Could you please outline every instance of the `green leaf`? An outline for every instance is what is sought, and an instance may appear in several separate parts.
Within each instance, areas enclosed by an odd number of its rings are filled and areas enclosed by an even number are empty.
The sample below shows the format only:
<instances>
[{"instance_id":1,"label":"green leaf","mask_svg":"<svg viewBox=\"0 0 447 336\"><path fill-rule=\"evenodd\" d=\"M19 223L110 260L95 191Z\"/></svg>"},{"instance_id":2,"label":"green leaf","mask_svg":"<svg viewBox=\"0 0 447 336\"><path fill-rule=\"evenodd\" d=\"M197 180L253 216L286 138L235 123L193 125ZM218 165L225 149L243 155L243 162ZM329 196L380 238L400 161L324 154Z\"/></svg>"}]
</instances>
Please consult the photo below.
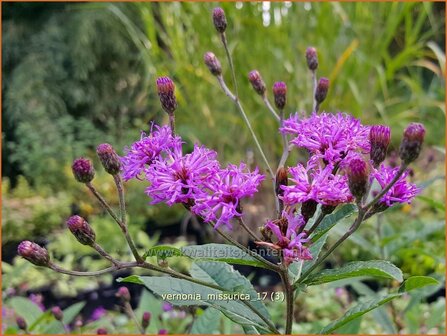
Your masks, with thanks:
<instances>
[{"instance_id":1,"label":"green leaf","mask_svg":"<svg viewBox=\"0 0 447 336\"><path fill-rule=\"evenodd\" d=\"M28 326L30 326L43 314L44 314L36 304L30 300L22 297L14 297L9 300L9 305L14 309L15 313L25 319Z\"/></svg>"},{"instance_id":2,"label":"green leaf","mask_svg":"<svg viewBox=\"0 0 447 336\"><path fill-rule=\"evenodd\" d=\"M425 276L413 276L409 278L401 285L400 289L399 287L399 292L406 292L421 288L428 286L438 285L439 281L431 277Z\"/></svg>"},{"instance_id":3,"label":"green leaf","mask_svg":"<svg viewBox=\"0 0 447 336\"><path fill-rule=\"evenodd\" d=\"M337 334L347 334L349 335L358 334L359 332L362 320L362 317L359 317L349 322L341 327L337 329Z\"/></svg>"},{"instance_id":4,"label":"green leaf","mask_svg":"<svg viewBox=\"0 0 447 336\"><path fill-rule=\"evenodd\" d=\"M261 334L257 331L255 327L251 326L242 326L243 329L245 334L250 335L258 335Z\"/></svg>"},{"instance_id":5,"label":"green leaf","mask_svg":"<svg viewBox=\"0 0 447 336\"><path fill-rule=\"evenodd\" d=\"M193 259L197 259L210 260L224 262L232 264L247 265L258 267L265 268L264 264L251 256L239 248L235 246L224 244L217 244L213 243L211 244L199 245L185 246L180 249L183 254Z\"/></svg>"},{"instance_id":6,"label":"green leaf","mask_svg":"<svg viewBox=\"0 0 447 336\"><path fill-rule=\"evenodd\" d=\"M383 305L395 298L400 296L402 294L391 294L386 296L385 296L368 300L360 303L348 310L342 317L331 323L321 330L320 333L324 334L328 334L350 322L374 309Z\"/></svg>"},{"instance_id":7,"label":"green leaf","mask_svg":"<svg viewBox=\"0 0 447 336\"><path fill-rule=\"evenodd\" d=\"M142 258L146 259L148 257L156 256L157 258L164 259L175 256L183 256L183 254L181 250L177 248L171 246L163 245L160 245L153 247L146 251Z\"/></svg>"},{"instance_id":8,"label":"green leaf","mask_svg":"<svg viewBox=\"0 0 447 336\"><path fill-rule=\"evenodd\" d=\"M202 312L195 320L192 325L190 332L190 334L213 334L219 331L219 324L221 315L219 311L211 307L209 307Z\"/></svg>"},{"instance_id":9,"label":"green leaf","mask_svg":"<svg viewBox=\"0 0 447 336\"><path fill-rule=\"evenodd\" d=\"M63 310L63 322L64 324L68 324L72 322L77 315L78 315L85 305L85 302L81 302L74 304L67 308Z\"/></svg>"},{"instance_id":10,"label":"green leaf","mask_svg":"<svg viewBox=\"0 0 447 336\"><path fill-rule=\"evenodd\" d=\"M230 265L225 263L209 261L195 261L192 266L190 272L193 277L204 281L214 283L227 290L234 293L242 293L249 294L252 305L268 319L270 319L269 314L264 304L258 297L257 293L248 279L243 276Z\"/></svg>"},{"instance_id":11,"label":"green leaf","mask_svg":"<svg viewBox=\"0 0 447 336\"><path fill-rule=\"evenodd\" d=\"M379 260L374 260L372 261L365 261L351 262L340 268L324 270L311 276L303 282L309 285L316 285L336 281L341 279L365 276L369 276L381 278L392 279L402 282L403 278L401 270L391 263L387 261Z\"/></svg>"},{"instance_id":12,"label":"green leaf","mask_svg":"<svg viewBox=\"0 0 447 336\"><path fill-rule=\"evenodd\" d=\"M327 232L341 220L348 217L353 214L356 210L356 206L352 204L346 204L334 213L326 216L311 236L310 238L314 243L318 240Z\"/></svg>"},{"instance_id":13,"label":"green leaf","mask_svg":"<svg viewBox=\"0 0 447 336\"><path fill-rule=\"evenodd\" d=\"M135 275L119 280L121 281L139 283L143 284L149 289L161 297L163 300L179 306L200 305L210 306L219 310L232 321L241 325L252 325L262 330L269 330L266 326L264 321L250 309L239 300L227 292L194 283L187 280L168 277L142 276L136 276Z\"/></svg>"}]
</instances>

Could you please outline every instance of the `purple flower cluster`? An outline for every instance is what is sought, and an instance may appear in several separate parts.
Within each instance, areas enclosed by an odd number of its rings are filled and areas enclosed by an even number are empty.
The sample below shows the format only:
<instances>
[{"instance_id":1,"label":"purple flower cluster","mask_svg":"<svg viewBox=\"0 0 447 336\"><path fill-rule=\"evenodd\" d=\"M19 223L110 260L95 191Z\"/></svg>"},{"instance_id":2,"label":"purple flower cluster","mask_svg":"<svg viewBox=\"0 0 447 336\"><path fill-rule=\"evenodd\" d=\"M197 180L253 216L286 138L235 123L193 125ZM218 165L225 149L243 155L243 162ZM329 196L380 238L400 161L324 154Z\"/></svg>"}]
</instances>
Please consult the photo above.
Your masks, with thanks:
<instances>
[{"instance_id":1,"label":"purple flower cluster","mask_svg":"<svg viewBox=\"0 0 447 336\"><path fill-rule=\"evenodd\" d=\"M379 203L385 205L389 207L394 205L397 203L411 203L411 200L422 190L414 184L407 182L406 179L409 173L409 170L406 170L402 176L398 180L390 189L381 199ZM374 170L371 175L375 178L381 187L382 188L389 184L399 171L399 167L394 168L386 166L382 164L379 168Z\"/></svg>"},{"instance_id":2,"label":"purple flower cluster","mask_svg":"<svg viewBox=\"0 0 447 336\"><path fill-rule=\"evenodd\" d=\"M310 117L301 119L297 113L286 120L280 130L284 134L291 134L295 136L290 143L301 148L306 148L311 155L310 162L314 164L322 159L326 163L336 164L345 159L348 159L349 155L354 152L369 153L370 148L369 135L369 127L362 125L359 120L347 114L338 112L337 114L324 113L318 114L314 113Z\"/></svg>"},{"instance_id":3,"label":"purple flower cluster","mask_svg":"<svg viewBox=\"0 0 447 336\"><path fill-rule=\"evenodd\" d=\"M275 236L276 240L271 243L267 242L258 242L258 245L263 245L276 250L281 250L286 264L287 265L296 260L310 260L312 257L308 248L303 245L308 242L307 236L305 232L297 233L300 228L304 227L305 221L301 215L294 215L292 211L289 212L283 211L280 219L276 220L269 220L265 226L265 229L271 231Z\"/></svg>"},{"instance_id":4,"label":"purple flower cluster","mask_svg":"<svg viewBox=\"0 0 447 336\"><path fill-rule=\"evenodd\" d=\"M152 199L152 204L163 202L170 206L181 203L208 222L214 222L216 228L222 225L231 228L231 219L242 215L240 209L240 199L253 196L264 177L256 169L251 173L243 162L238 166L230 165L226 168L221 168L217 158L217 153L203 146L195 145L191 153L183 154L181 137L173 136L169 127L154 126L155 130L148 136L144 134L141 139L133 144L122 159L124 180L139 178L142 174L150 184L145 191Z\"/></svg>"}]
</instances>

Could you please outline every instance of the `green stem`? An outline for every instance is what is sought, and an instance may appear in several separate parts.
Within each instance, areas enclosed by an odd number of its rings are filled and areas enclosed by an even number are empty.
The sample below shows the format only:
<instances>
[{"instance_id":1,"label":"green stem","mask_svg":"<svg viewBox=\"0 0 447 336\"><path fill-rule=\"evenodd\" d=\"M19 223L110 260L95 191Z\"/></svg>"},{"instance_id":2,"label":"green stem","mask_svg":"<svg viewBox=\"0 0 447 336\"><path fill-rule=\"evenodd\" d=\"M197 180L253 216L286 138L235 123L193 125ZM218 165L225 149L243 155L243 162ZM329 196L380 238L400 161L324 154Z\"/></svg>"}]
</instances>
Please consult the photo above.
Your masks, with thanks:
<instances>
[{"instance_id":1,"label":"green stem","mask_svg":"<svg viewBox=\"0 0 447 336\"><path fill-rule=\"evenodd\" d=\"M124 307L128 316L132 318L140 333L140 334L144 334L145 332L145 331L139 322L136 316L134 311L129 302L125 301L127 302L124 302Z\"/></svg>"},{"instance_id":2,"label":"green stem","mask_svg":"<svg viewBox=\"0 0 447 336\"><path fill-rule=\"evenodd\" d=\"M243 217L238 217L238 220L241 225L250 236L256 241L260 241L260 240L257 236L248 226L244 221L242 218Z\"/></svg>"},{"instance_id":3,"label":"green stem","mask_svg":"<svg viewBox=\"0 0 447 336\"><path fill-rule=\"evenodd\" d=\"M235 70L232 58L230 53L229 50L225 33L221 33L221 40L224 47L229 64L231 71L235 94L235 99L238 100L238 91L236 78L235 74Z\"/></svg>"},{"instance_id":4,"label":"green stem","mask_svg":"<svg viewBox=\"0 0 447 336\"><path fill-rule=\"evenodd\" d=\"M116 259L115 259L102 248L99 244L95 243L92 246L99 254L109 261L114 265L118 265L119 263L120 262Z\"/></svg>"},{"instance_id":5,"label":"green stem","mask_svg":"<svg viewBox=\"0 0 447 336\"><path fill-rule=\"evenodd\" d=\"M293 316L293 289L290 283L288 276L287 269L284 269L279 273L282 281L285 292L286 308L286 320L285 335L290 335L292 330Z\"/></svg>"},{"instance_id":6,"label":"green stem","mask_svg":"<svg viewBox=\"0 0 447 336\"><path fill-rule=\"evenodd\" d=\"M117 223L122 229L122 224L120 220L108 203L105 200L91 183L90 181L89 183L85 183L88 188L98 200L102 206Z\"/></svg>"},{"instance_id":7,"label":"green stem","mask_svg":"<svg viewBox=\"0 0 447 336\"><path fill-rule=\"evenodd\" d=\"M315 230L320 224L326 215L327 214L321 213L319 215L312 226L307 232L307 237L309 237Z\"/></svg>"},{"instance_id":8,"label":"green stem","mask_svg":"<svg viewBox=\"0 0 447 336\"><path fill-rule=\"evenodd\" d=\"M281 119L279 115L278 115L273 107L265 94L264 94L262 98L264 102L264 103L268 109L270 111L277 121L279 121L281 125Z\"/></svg>"},{"instance_id":9,"label":"green stem","mask_svg":"<svg viewBox=\"0 0 447 336\"><path fill-rule=\"evenodd\" d=\"M121 224L120 226L130 249L136 261L140 263L144 261L142 257L139 254L135 244L129 232L127 225L127 220L125 204L125 199L124 190L122 182L120 175L117 174L113 176L117 189L119 197L120 208L121 216Z\"/></svg>"}]
</instances>

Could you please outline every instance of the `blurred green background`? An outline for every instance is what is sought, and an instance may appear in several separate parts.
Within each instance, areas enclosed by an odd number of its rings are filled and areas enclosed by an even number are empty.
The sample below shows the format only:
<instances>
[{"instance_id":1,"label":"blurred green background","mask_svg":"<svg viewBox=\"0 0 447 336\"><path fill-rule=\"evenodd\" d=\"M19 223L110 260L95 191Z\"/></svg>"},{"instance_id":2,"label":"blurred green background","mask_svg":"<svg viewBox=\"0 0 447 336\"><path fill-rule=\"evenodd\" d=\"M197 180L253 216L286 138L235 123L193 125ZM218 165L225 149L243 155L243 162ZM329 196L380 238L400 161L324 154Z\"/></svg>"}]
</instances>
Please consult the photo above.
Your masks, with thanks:
<instances>
[{"instance_id":1,"label":"blurred green background","mask_svg":"<svg viewBox=\"0 0 447 336\"><path fill-rule=\"evenodd\" d=\"M43 271L14 258L16 242L26 238L46 242L54 255L68 267L101 267L101 261L83 257L90 251L79 247L64 228L64 220L75 208L102 231L98 235L105 248L113 248L118 256L129 252L115 248L123 243L118 239L108 239L116 233L109 219L102 214L96 203L71 176L71 160L81 155L95 158L96 144L109 141L122 155L123 148L139 138L141 130L148 130L150 121L167 122L156 95L155 78L166 74L175 80L179 107L176 113L177 130L189 145L199 142L218 151L222 163L246 160L254 153L255 162L265 170L248 131L234 106L225 96L203 62L203 53L213 51L221 61L227 82L232 88L230 73L223 49L211 21L211 11L218 3L3 3L2 8L2 179L3 213L2 218L4 273L3 289L20 288L19 294L45 286L50 278L58 295L74 295L87 286L97 287L103 279L94 284L85 280L73 280L68 286L58 275ZM234 61L241 100L272 165L279 160L281 149L276 123L252 89L247 78L248 71L258 69L269 87L276 81L285 81L288 86L287 113L310 110L312 102L311 82L304 55L307 46L317 47L319 59L318 75L328 77L331 82L329 94L321 109L328 111L344 111L361 118L365 124L384 123L391 126L393 139L390 152L397 148L404 127L411 121L423 122L427 129L425 152L414 168L414 181L427 187L411 206L398 207L365 228L333 257L336 264L356 259L387 257L409 274L434 275L443 282L445 269L445 237L444 233L445 197L444 165L445 159L445 12L443 3L220 3L226 12L228 21L227 37ZM129 209L133 230L141 247L156 244L157 236L144 233L147 223L166 225L180 222L184 215L182 208L148 205L143 183L127 183ZM113 181L99 169L100 165L95 161L98 170L97 185L117 205ZM417 333L419 326L415 321L409 331ZM311 321L318 318L317 314L304 317Z\"/></svg>"}]
</instances>

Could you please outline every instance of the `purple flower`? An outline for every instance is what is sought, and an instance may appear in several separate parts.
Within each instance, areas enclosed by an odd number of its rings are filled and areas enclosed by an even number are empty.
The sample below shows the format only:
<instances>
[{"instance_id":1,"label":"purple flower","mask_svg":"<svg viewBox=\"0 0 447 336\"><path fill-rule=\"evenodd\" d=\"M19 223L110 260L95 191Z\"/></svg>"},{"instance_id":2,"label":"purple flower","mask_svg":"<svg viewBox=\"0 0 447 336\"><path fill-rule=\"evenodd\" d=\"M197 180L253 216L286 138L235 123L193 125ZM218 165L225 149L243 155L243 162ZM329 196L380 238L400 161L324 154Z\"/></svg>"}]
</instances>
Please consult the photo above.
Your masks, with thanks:
<instances>
[{"instance_id":1,"label":"purple flower","mask_svg":"<svg viewBox=\"0 0 447 336\"><path fill-rule=\"evenodd\" d=\"M407 182L406 179L409 173L409 170L406 170L398 180L391 188L382 198L379 203L391 206L397 203L411 203L411 201L421 190L414 184ZM399 167L392 168L382 164L379 169L372 171L372 176L376 179L383 189L395 176L399 170Z\"/></svg>"},{"instance_id":2,"label":"purple flower","mask_svg":"<svg viewBox=\"0 0 447 336\"><path fill-rule=\"evenodd\" d=\"M43 304L43 298L42 294L30 294L28 298L29 298L30 302L31 301L35 304L43 311L45 311L45 306Z\"/></svg>"},{"instance_id":3,"label":"purple flower","mask_svg":"<svg viewBox=\"0 0 447 336\"><path fill-rule=\"evenodd\" d=\"M181 148L181 137L173 137L171 130L167 125L161 127L157 125L153 125L154 130L148 135L142 132L140 140L132 144L130 148L125 148L126 155L121 158L122 162L123 177L126 181L133 178L138 178L140 174L144 171L145 167L150 164L155 160L161 158L163 153L167 150L171 150Z\"/></svg>"},{"instance_id":4,"label":"purple flower","mask_svg":"<svg viewBox=\"0 0 447 336\"><path fill-rule=\"evenodd\" d=\"M162 306L162 310L165 312L168 312L173 310L173 305L168 302L163 302Z\"/></svg>"},{"instance_id":5,"label":"purple flower","mask_svg":"<svg viewBox=\"0 0 447 336\"><path fill-rule=\"evenodd\" d=\"M346 177L341 175L332 175L333 168L330 164L323 169L315 168L306 168L299 163L297 166L288 169L292 177L288 186L281 186L284 192L282 199L286 205L293 205L304 202L309 200L313 200L321 204L334 206L343 203L347 203L352 201L352 196L349 190Z\"/></svg>"},{"instance_id":6,"label":"purple flower","mask_svg":"<svg viewBox=\"0 0 447 336\"><path fill-rule=\"evenodd\" d=\"M293 115L289 119L285 120L283 126L279 129L283 133L287 133L297 136L290 141L298 147L306 148L313 157L312 160L317 160L322 159L326 163L338 163L346 157L349 152L355 151L365 153L369 153L370 148L369 137L369 127L362 125L359 120L347 114L338 112L337 114L324 113L318 114L314 113L309 117L300 120L298 114Z\"/></svg>"},{"instance_id":7,"label":"purple flower","mask_svg":"<svg viewBox=\"0 0 447 336\"><path fill-rule=\"evenodd\" d=\"M310 260L312 257L308 248L303 245L308 242L306 233L304 232L298 234L296 230L305 225L304 219L301 215L295 216L292 211L290 212L283 211L281 219L268 221L264 228L271 231L276 237L277 241L273 243L263 242L257 242L258 245L264 245L276 250L282 250L285 262L287 265L294 261L301 260Z\"/></svg>"},{"instance_id":8,"label":"purple flower","mask_svg":"<svg viewBox=\"0 0 447 336\"><path fill-rule=\"evenodd\" d=\"M232 227L230 221L232 218L241 216L240 205L240 199L247 197L251 197L255 194L260 183L264 180L265 176L259 174L257 168L251 173L243 162L238 166L230 164L226 169L221 170L216 173L215 178L207 181L207 188L210 193L201 198L196 199L196 204L192 207L192 211L202 217L208 222L215 222L215 229L223 224L230 228Z\"/></svg>"},{"instance_id":9,"label":"purple flower","mask_svg":"<svg viewBox=\"0 0 447 336\"><path fill-rule=\"evenodd\" d=\"M173 151L167 151L167 159L154 161L146 170L146 178L152 184L146 189L146 193L153 199L152 204L163 202L170 206L176 203L188 203L191 199L195 199L203 194L204 183L213 177L219 169L219 164L217 160L217 153L202 146L195 145L192 153L183 156L180 148L176 147Z\"/></svg>"},{"instance_id":10,"label":"purple flower","mask_svg":"<svg viewBox=\"0 0 447 336\"><path fill-rule=\"evenodd\" d=\"M90 317L90 321L96 321L100 319L105 315L106 315L107 311L106 309L101 306L95 309Z\"/></svg>"}]
</instances>

